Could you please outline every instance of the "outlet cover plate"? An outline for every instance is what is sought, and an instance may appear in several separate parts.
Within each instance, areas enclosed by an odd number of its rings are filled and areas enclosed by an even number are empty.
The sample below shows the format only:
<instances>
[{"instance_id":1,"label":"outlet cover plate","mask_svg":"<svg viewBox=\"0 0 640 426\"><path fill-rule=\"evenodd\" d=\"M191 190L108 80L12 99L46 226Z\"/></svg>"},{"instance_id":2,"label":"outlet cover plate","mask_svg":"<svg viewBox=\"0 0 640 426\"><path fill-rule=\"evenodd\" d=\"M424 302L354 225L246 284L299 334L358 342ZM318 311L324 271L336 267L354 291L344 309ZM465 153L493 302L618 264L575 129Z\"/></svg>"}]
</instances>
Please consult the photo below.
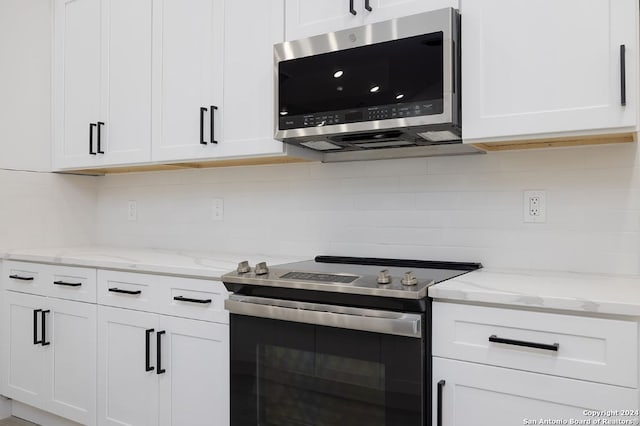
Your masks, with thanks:
<instances>
[{"instance_id":1,"label":"outlet cover plate","mask_svg":"<svg viewBox=\"0 0 640 426\"><path fill-rule=\"evenodd\" d=\"M526 223L546 223L546 191L542 190L525 190L523 193L523 221Z\"/></svg>"}]
</instances>

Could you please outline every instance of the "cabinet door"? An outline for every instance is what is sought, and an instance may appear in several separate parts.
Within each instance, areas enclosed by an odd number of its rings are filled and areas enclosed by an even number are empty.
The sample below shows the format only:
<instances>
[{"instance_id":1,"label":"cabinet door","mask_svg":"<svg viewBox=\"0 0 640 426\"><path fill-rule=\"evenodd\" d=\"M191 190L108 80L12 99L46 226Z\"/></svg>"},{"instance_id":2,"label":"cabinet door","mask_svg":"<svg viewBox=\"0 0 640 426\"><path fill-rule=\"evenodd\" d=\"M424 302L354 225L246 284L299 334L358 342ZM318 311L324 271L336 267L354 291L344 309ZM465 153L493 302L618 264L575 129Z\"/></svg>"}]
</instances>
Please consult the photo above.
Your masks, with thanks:
<instances>
[{"instance_id":1,"label":"cabinet door","mask_svg":"<svg viewBox=\"0 0 640 426\"><path fill-rule=\"evenodd\" d=\"M143 162L150 160L151 140L151 72L152 34L152 0L111 0L102 2L102 84L101 109L99 120L105 124L101 126L101 149L105 154L99 154L97 159L102 165L111 164Z\"/></svg>"},{"instance_id":2,"label":"cabinet door","mask_svg":"<svg viewBox=\"0 0 640 426\"><path fill-rule=\"evenodd\" d=\"M3 376L6 381L4 385L5 395L18 401L38 407L42 407L46 397L46 390L45 383L47 375L46 359L48 347L34 342L42 337L41 322L41 311L35 316L34 311L45 309L47 299L45 297L5 291L3 306L3 335L5 340L1 346L3 353Z\"/></svg>"},{"instance_id":3,"label":"cabinet door","mask_svg":"<svg viewBox=\"0 0 640 426\"><path fill-rule=\"evenodd\" d=\"M160 426L178 425L205 426L215 424L221 426L229 425L229 329L228 325L164 316L160 316L160 328L167 333L161 336L162 366L166 371L159 376L160 390Z\"/></svg>"},{"instance_id":4,"label":"cabinet door","mask_svg":"<svg viewBox=\"0 0 640 426\"><path fill-rule=\"evenodd\" d=\"M438 408L438 383L444 380L440 402L442 406L442 426L465 426L473 424L481 425L506 426L541 423L525 422L526 420L555 419L569 423L571 419L590 419L583 415L583 410L612 410L612 407L628 407L629 410L638 408L638 390L556 377L522 371L457 361L434 357L433 362L433 425L437 424Z\"/></svg>"},{"instance_id":5,"label":"cabinet door","mask_svg":"<svg viewBox=\"0 0 640 426\"><path fill-rule=\"evenodd\" d=\"M350 0L324 0L320 1L300 0L286 0L286 12L285 16L286 40L293 40L362 25L364 13L363 0L353 0L355 15L350 12Z\"/></svg>"},{"instance_id":6,"label":"cabinet door","mask_svg":"<svg viewBox=\"0 0 640 426\"><path fill-rule=\"evenodd\" d=\"M224 115L224 136L216 148L219 157L260 155L269 154L283 154L283 143L273 140L274 130L274 72L273 45L284 40L284 0L251 0L242 2L232 1L225 3L225 31L224 66L225 70Z\"/></svg>"},{"instance_id":7,"label":"cabinet door","mask_svg":"<svg viewBox=\"0 0 640 426\"><path fill-rule=\"evenodd\" d=\"M154 314L122 309L98 306L98 424L118 426L128 425L137 426L156 425L158 421L158 382L155 369L154 333L146 330L156 331L158 327L158 316ZM149 366L154 369L147 371L147 341L149 350Z\"/></svg>"},{"instance_id":8,"label":"cabinet door","mask_svg":"<svg viewBox=\"0 0 640 426\"><path fill-rule=\"evenodd\" d=\"M54 121L55 163L56 167L68 167L89 166L96 163L97 155L90 155L91 148L95 152L97 139L96 129L90 127L90 123L96 123L99 119L100 98L101 42L101 4L100 0L55 0L54 44ZM90 133L92 129L94 146L90 147Z\"/></svg>"},{"instance_id":9,"label":"cabinet door","mask_svg":"<svg viewBox=\"0 0 640 426\"><path fill-rule=\"evenodd\" d=\"M221 140L223 133L222 83L224 34L224 0L158 0L154 5L154 32L157 36L154 40L154 73L153 89L155 98L153 119L154 127L152 157L153 161L187 160L216 156L216 144L211 143L211 132L215 140ZM246 31L251 32L252 28L244 26Z\"/></svg>"},{"instance_id":10,"label":"cabinet door","mask_svg":"<svg viewBox=\"0 0 640 426\"><path fill-rule=\"evenodd\" d=\"M46 314L46 332L48 356L46 362L45 388L49 394L45 405L40 408L85 425L96 425L96 333L97 305L51 298L47 302L47 308L50 312Z\"/></svg>"},{"instance_id":11,"label":"cabinet door","mask_svg":"<svg viewBox=\"0 0 640 426\"><path fill-rule=\"evenodd\" d=\"M421 0L369 0L368 3L372 11L364 10L364 20L365 24L373 23L424 12L449 7L458 8L458 0L431 0L427 1Z\"/></svg>"},{"instance_id":12,"label":"cabinet door","mask_svg":"<svg viewBox=\"0 0 640 426\"><path fill-rule=\"evenodd\" d=\"M601 132L634 131L636 126L637 42L638 1L633 0L595 0L586 3L580 0L542 0L538 1L518 0L461 0L462 42L463 138L468 142L529 138L533 135L562 136L561 132L597 131ZM621 102L622 93L621 48L623 44L625 57L626 105ZM580 19L575 18L579 9Z\"/></svg>"}]
</instances>

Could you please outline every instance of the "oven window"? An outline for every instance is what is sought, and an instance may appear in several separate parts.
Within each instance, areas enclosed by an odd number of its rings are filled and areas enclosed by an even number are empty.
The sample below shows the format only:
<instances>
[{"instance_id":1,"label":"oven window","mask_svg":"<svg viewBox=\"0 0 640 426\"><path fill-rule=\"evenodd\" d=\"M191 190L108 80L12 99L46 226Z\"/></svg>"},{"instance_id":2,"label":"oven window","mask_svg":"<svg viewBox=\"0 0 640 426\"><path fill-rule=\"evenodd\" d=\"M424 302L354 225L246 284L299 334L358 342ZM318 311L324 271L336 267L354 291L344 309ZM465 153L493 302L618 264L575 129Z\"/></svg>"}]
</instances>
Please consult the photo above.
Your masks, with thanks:
<instances>
[{"instance_id":1,"label":"oven window","mask_svg":"<svg viewBox=\"0 0 640 426\"><path fill-rule=\"evenodd\" d=\"M230 314L231 358L231 426L346 426L355 425L378 426L425 426L424 420L429 418L429 377L426 340L422 339L269 319Z\"/></svg>"},{"instance_id":2,"label":"oven window","mask_svg":"<svg viewBox=\"0 0 640 426\"><path fill-rule=\"evenodd\" d=\"M259 418L258 425L307 425L312 417L314 425L321 426L343 425L348 426L352 425L385 426L385 367L380 363L326 354L322 354L273 345L259 345L257 349L257 373Z\"/></svg>"}]
</instances>

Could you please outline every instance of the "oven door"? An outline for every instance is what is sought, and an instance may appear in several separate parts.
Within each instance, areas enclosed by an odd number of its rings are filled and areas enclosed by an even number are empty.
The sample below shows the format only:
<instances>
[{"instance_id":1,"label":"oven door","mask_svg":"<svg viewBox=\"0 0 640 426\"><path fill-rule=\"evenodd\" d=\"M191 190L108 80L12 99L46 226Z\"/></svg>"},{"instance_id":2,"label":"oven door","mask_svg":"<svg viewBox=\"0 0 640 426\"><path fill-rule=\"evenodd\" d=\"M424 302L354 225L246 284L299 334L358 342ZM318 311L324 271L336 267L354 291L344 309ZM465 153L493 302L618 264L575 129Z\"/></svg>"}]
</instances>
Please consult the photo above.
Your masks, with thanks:
<instances>
[{"instance_id":1,"label":"oven door","mask_svg":"<svg viewBox=\"0 0 640 426\"><path fill-rule=\"evenodd\" d=\"M231 342L231 426L278 425L347 426L352 425L383 426L424 426L429 417L426 411L428 398L424 314L411 314L232 295L225 305L230 312Z\"/></svg>"}]
</instances>

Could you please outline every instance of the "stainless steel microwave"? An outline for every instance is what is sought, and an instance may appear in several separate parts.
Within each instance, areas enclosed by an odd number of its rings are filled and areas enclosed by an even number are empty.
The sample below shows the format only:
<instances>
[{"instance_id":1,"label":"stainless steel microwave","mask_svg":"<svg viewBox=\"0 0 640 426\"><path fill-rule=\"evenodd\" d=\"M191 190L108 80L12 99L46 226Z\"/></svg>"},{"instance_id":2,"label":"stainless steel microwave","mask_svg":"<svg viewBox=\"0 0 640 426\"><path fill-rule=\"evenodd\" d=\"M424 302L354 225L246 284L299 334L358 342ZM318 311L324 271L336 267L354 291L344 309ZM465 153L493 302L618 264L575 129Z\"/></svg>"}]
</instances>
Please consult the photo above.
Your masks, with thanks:
<instances>
[{"instance_id":1,"label":"stainless steel microwave","mask_svg":"<svg viewBox=\"0 0 640 426\"><path fill-rule=\"evenodd\" d=\"M447 8L280 44L274 46L275 96L275 139L328 154L349 153L344 159L362 159L357 153L391 151L393 155L374 154L376 158L409 156L424 151L424 146L437 154L468 153L477 152L474 148L461 144L459 15L456 9ZM459 150L450 149L459 144Z\"/></svg>"}]
</instances>

